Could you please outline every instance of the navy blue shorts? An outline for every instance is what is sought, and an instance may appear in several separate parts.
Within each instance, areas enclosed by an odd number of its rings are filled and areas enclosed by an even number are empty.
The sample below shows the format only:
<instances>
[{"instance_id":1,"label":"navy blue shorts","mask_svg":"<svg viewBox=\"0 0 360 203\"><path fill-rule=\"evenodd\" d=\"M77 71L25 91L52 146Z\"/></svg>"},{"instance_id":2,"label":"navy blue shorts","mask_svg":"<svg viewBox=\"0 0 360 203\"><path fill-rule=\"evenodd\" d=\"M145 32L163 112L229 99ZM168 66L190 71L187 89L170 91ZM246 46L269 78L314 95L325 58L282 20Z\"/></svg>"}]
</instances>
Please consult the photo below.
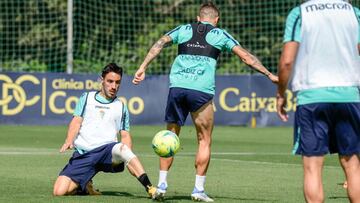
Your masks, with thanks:
<instances>
[{"instance_id":1,"label":"navy blue shorts","mask_svg":"<svg viewBox=\"0 0 360 203\"><path fill-rule=\"evenodd\" d=\"M59 176L66 176L70 178L75 182L78 183L82 191L85 191L86 185L99 171L114 173L118 172L122 172L124 169L124 163L114 166L112 166L112 148L118 142L114 142L99 147L83 154L81 154L77 151L74 152L68 163L60 173Z\"/></svg>"},{"instance_id":2,"label":"navy blue shorts","mask_svg":"<svg viewBox=\"0 0 360 203\"><path fill-rule=\"evenodd\" d=\"M313 103L315 104L298 105L295 115L294 140L294 147L293 154L300 154L306 156L320 156L329 153L336 153L347 156L360 153L360 103Z\"/></svg>"},{"instance_id":3,"label":"navy blue shorts","mask_svg":"<svg viewBox=\"0 0 360 203\"><path fill-rule=\"evenodd\" d=\"M205 104L213 99L213 95L205 93L200 91L182 88L173 87L169 89L169 91L166 109L165 116L165 122L170 123L175 123L180 126L183 126L190 111L191 112L195 112L199 109Z\"/></svg>"}]
</instances>

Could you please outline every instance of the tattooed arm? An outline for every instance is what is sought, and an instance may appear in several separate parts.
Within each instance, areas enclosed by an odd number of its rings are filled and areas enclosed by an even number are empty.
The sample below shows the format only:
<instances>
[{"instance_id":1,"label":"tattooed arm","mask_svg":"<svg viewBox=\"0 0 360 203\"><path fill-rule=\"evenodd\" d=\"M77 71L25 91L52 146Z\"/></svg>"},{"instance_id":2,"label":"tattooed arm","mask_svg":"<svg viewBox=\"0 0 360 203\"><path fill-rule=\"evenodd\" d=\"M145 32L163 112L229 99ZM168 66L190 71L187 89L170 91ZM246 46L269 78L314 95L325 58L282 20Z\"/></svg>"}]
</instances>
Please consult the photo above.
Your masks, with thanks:
<instances>
[{"instance_id":1,"label":"tattooed arm","mask_svg":"<svg viewBox=\"0 0 360 203\"><path fill-rule=\"evenodd\" d=\"M151 62L154 59L158 56L162 49L170 44L172 40L169 36L165 35L164 35L152 46L144 60L137 71L134 76L133 82L134 84L138 84L143 80L145 79L145 72L148 66Z\"/></svg>"},{"instance_id":2,"label":"tattooed arm","mask_svg":"<svg viewBox=\"0 0 360 203\"><path fill-rule=\"evenodd\" d=\"M277 83L278 81L278 77L274 75L265 68L262 64L258 58L253 55L248 51L241 47L242 46L236 45L232 50L241 60L255 70L267 76L272 82Z\"/></svg>"}]
</instances>

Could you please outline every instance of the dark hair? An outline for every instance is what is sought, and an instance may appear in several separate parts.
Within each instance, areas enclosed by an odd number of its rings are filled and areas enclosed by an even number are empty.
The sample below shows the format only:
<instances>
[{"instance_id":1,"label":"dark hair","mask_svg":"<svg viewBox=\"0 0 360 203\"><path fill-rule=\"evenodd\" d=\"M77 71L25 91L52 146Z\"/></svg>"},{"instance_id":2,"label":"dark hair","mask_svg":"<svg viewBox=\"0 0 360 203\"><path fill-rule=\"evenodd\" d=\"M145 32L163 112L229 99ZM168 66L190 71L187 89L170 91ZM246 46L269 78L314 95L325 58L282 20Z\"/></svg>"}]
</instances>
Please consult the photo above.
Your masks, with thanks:
<instances>
[{"instance_id":1,"label":"dark hair","mask_svg":"<svg viewBox=\"0 0 360 203\"><path fill-rule=\"evenodd\" d=\"M102 78L106 78L105 77L108 73L113 72L119 74L122 78L123 71L122 67L120 67L115 63L110 63L104 67L102 71L102 75L101 73Z\"/></svg>"},{"instance_id":2,"label":"dark hair","mask_svg":"<svg viewBox=\"0 0 360 203\"><path fill-rule=\"evenodd\" d=\"M215 4L210 1L209 2L203 3L200 7L199 12L199 16L202 17L209 17L213 18L218 17L220 16L220 12L218 8L215 5Z\"/></svg>"}]
</instances>

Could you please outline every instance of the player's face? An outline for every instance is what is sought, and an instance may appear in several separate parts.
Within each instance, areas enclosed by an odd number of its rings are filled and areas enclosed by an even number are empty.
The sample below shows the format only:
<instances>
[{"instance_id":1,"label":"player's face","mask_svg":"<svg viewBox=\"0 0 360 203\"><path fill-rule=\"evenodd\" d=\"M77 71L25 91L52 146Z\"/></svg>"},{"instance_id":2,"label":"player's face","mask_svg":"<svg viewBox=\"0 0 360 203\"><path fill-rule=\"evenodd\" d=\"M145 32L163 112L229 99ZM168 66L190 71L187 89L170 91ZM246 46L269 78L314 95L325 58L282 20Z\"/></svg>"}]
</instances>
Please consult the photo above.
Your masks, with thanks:
<instances>
[{"instance_id":1,"label":"player's face","mask_svg":"<svg viewBox=\"0 0 360 203\"><path fill-rule=\"evenodd\" d=\"M109 72L102 80L102 93L107 99L111 99L115 98L119 88L120 87L121 77L119 74L113 72Z\"/></svg>"}]
</instances>

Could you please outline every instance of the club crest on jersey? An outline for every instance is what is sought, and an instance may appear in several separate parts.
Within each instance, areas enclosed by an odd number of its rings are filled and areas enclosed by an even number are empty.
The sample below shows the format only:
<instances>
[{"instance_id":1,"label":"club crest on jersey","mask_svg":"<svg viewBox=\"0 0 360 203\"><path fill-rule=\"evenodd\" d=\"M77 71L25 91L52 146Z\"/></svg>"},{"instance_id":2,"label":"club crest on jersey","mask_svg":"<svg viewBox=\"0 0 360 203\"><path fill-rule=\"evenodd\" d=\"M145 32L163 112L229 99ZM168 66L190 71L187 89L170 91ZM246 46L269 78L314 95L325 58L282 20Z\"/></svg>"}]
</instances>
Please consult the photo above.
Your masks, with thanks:
<instances>
[{"instance_id":1,"label":"club crest on jersey","mask_svg":"<svg viewBox=\"0 0 360 203\"><path fill-rule=\"evenodd\" d=\"M105 112L104 110L100 110L99 113L99 114L102 120L104 118Z\"/></svg>"}]
</instances>

